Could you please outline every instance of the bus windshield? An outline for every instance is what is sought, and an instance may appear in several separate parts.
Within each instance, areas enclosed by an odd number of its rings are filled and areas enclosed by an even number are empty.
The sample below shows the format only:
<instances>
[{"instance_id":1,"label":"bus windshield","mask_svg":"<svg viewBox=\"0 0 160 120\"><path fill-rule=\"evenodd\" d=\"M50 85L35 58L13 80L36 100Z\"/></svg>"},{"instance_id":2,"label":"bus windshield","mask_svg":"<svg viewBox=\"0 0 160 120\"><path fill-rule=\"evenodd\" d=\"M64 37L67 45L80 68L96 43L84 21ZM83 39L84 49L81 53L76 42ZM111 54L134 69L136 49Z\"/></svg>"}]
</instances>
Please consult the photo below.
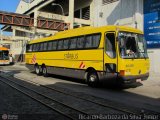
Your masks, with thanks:
<instances>
[{"instance_id":1,"label":"bus windshield","mask_svg":"<svg viewBox=\"0 0 160 120\"><path fill-rule=\"evenodd\" d=\"M9 60L9 51L0 51L0 60Z\"/></svg>"},{"instance_id":2,"label":"bus windshield","mask_svg":"<svg viewBox=\"0 0 160 120\"><path fill-rule=\"evenodd\" d=\"M121 58L137 58L135 59L144 58L148 58L146 44L143 34L140 34L128 32L119 32L118 37L119 42L120 54Z\"/></svg>"}]
</instances>

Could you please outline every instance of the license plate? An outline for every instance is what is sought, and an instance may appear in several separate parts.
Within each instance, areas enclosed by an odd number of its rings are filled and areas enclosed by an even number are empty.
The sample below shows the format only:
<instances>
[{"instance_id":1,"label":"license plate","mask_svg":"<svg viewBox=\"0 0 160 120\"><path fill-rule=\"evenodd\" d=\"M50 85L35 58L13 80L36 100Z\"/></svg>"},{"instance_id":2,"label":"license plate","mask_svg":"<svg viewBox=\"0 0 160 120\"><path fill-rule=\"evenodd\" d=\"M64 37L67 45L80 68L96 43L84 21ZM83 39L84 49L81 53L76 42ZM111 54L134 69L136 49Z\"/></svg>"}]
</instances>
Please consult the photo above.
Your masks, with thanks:
<instances>
[{"instance_id":1,"label":"license plate","mask_svg":"<svg viewBox=\"0 0 160 120\"><path fill-rule=\"evenodd\" d=\"M142 82L142 80L140 79L136 79L136 82Z\"/></svg>"}]
</instances>

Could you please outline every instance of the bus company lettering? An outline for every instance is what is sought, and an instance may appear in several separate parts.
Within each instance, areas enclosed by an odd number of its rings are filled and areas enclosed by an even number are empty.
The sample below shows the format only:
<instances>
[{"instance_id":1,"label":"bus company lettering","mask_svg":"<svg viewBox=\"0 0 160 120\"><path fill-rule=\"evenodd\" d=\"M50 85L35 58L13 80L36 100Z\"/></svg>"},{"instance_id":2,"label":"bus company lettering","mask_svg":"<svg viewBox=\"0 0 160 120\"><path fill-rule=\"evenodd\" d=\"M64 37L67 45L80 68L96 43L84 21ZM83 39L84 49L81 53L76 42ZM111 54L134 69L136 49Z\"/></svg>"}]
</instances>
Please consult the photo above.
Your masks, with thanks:
<instances>
[{"instance_id":1,"label":"bus company lettering","mask_svg":"<svg viewBox=\"0 0 160 120\"><path fill-rule=\"evenodd\" d=\"M78 59L78 53L75 54L67 52L69 53L65 54L64 55L64 59Z\"/></svg>"}]
</instances>

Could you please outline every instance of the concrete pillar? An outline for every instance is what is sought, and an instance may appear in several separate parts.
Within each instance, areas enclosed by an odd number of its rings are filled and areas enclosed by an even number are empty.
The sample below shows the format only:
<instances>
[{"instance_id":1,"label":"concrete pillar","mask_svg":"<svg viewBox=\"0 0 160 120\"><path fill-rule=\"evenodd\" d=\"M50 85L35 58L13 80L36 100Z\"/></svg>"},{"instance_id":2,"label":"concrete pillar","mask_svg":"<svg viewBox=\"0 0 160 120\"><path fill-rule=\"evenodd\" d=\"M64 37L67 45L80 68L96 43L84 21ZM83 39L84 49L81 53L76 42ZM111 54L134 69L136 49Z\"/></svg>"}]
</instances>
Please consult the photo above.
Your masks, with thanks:
<instances>
[{"instance_id":1,"label":"concrete pillar","mask_svg":"<svg viewBox=\"0 0 160 120\"><path fill-rule=\"evenodd\" d=\"M94 0L92 0L91 4L90 5L90 14L91 26L94 26Z\"/></svg>"},{"instance_id":2,"label":"concrete pillar","mask_svg":"<svg viewBox=\"0 0 160 120\"><path fill-rule=\"evenodd\" d=\"M134 18L135 16L134 21L135 19L134 23L135 21L135 28L137 28L141 30L143 30L143 0L136 0L135 3L135 14Z\"/></svg>"},{"instance_id":3,"label":"concrete pillar","mask_svg":"<svg viewBox=\"0 0 160 120\"><path fill-rule=\"evenodd\" d=\"M74 25L74 0L69 0L69 17L70 25L70 29L73 29Z\"/></svg>"},{"instance_id":4,"label":"concrete pillar","mask_svg":"<svg viewBox=\"0 0 160 120\"><path fill-rule=\"evenodd\" d=\"M13 37L16 36L16 29L13 29L12 34Z\"/></svg>"},{"instance_id":5,"label":"concrete pillar","mask_svg":"<svg viewBox=\"0 0 160 120\"><path fill-rule=\"evenodd\" d=\"M34 27L37 27L37 22L38 12L39 14L38 10L35 10L34 13Z\"/></svg>"},{"instance_id":6,"label":"concrete pillar","mask_svg":"<svg viewBox=\"0 0 160 120\"><path fill-rule=\"evenodd\" d=\"M34 37L37 38L37 34L36 36L37 31L37 27L38 19L37 21L39 13L37 9L35 9L34 14L34 30L33 28L34 33Z\"/></svg>"},{"instance_id":7,"label":"concrete pillar","mask_svg":"<svg viewBox=\"0 0 160 120\"><path fill-rule=\"evenodd\" d=\"M14 58L14 51L13 53L15 46L15 41L14 43L16 30L15 27L12 27L12 39L11 37L12 41L12 42L10 46L10 52Z\"/></svg>"},{"instance_id":8,"label":"concrete pillar","mask_svg":"<svg viewBox=\"0 0 160 120\"><path fill-rule=\"evenodd\" d=\"M13 43L12 41L11 51L13 51L16 46L14 45L16 44L14 40L15 40L16 33L16 29L14 28L13 28L12 35ZM12 52L12 54L13 54L13 53Z\"/></svg>"}]
</instances>

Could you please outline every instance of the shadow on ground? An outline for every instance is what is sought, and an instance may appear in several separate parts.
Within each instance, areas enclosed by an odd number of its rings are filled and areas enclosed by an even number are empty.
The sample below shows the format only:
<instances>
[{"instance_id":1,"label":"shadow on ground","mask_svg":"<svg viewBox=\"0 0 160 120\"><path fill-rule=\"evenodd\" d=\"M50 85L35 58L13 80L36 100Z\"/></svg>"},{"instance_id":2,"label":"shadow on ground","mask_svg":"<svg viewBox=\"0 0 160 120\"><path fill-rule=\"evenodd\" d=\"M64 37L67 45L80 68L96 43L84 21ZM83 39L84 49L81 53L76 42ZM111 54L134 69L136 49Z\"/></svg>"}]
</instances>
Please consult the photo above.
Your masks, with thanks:
<instances>
[{"instance_id":1,"label":"shadow on ground","mask_svg":"<svg viewBox=\"0 0 160 120\"><path fill-rule=\"evenodd\" d=\"M144 84L139 83L139 82L127 84L119 84L115 81L117 80L104 80L106 81L102 80L104 81L100 81L97 87L97 88L102 89L106 89L117 90L121 90L130 88L134 88L142 86ZM76 83L87 84L85 80L72 78L63 76L56 75L50 74L49 73L48 78L53 78L60 79L61 82L61 80L64 81L68 81ZM33 72L32 72L32 73L36 74Z\"/></svg>"}]
</instances>

